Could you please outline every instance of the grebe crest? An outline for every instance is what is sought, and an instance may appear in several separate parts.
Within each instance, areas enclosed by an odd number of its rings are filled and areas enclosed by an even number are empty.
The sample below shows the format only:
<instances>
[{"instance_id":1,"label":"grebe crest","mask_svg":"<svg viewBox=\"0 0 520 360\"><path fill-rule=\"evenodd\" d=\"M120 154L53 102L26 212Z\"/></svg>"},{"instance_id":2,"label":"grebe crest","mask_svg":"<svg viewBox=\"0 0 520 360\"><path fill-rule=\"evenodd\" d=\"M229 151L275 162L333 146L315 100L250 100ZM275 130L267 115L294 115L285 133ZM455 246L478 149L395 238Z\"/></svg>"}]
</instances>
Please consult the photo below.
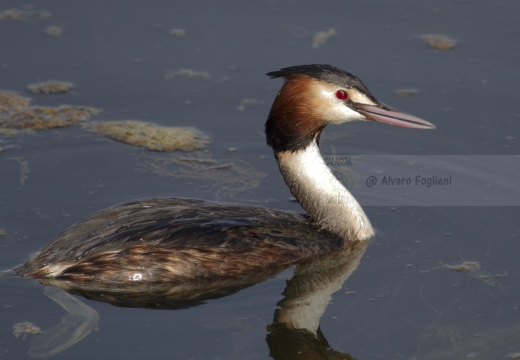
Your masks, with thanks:
<instances>
[{"instance_id":1,"label":"grebe crest","mask_svg":"<svg viewBox=\"0 0 520 360\"><path fill-rule=\"evenodd\" d=\"M326 252L349 243L366 240L375 235L370 222L359 204L349 192L334 176L319 153L320 134L327 124L339 124L352 121L376 121L404 127L428 129L435 128L429 122L384 105L374 97L360 79L349 73L329 65L303 65L284 68L267 74L272 78L284 78L284 84L275 99L265 125L267 144L272 148L283 178L294 196L308 215L244 205L215 203L189 199L171 198L146 199L118 205L99 211L66 230L25 264L15 270L21 276L39 278L42 282L72 288L112 289L116 286L138 289L151 284L242 276L267 269L286 266L306 257Z\"/></svg>"}]
</instances>

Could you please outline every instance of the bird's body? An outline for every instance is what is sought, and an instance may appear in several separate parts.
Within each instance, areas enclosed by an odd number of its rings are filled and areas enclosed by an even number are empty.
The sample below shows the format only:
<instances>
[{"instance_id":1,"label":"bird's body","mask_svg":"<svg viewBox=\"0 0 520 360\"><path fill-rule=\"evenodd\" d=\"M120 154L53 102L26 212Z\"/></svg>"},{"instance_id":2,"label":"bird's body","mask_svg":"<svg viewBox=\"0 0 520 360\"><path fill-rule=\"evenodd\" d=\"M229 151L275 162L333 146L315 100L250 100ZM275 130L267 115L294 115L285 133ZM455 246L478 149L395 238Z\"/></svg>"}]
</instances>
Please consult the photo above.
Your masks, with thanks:
<instances>
[{"instance_id":1,"label":"bird's body","mask_svg":"<svg viewBox=\"0 0 520 360\"><path fill-rule=\"evenodd\" d=\"M67 282L90 284L94 287L104 288L130 281L153 284L160 282L180 282L190 280L240 276L267 268L286 264L308 256L323 253L342 246L342 239L327 231L318 229L308 221L308 217L298 213L237 204L224 204L199 200L176 198L152 198L118 205L99 211L63 232L46 248L36 255L34 259L18 269L18 273L33 268L34 264L44 264L32 273L31 278L56 277Z\"/></svg>"},{"instance_id":2,"label":"bird's body","mask_svg":"<svg viewBox=\"0 0 520 360\"><path fill-rule=\"evenodd\" d=\"M319 137L326 124L337 124L357 120L373 120L406 127L433 128L431 124L423 120L390 108L376 100L361 81L353 75L328 65L305 65L287 68L267 74L272 77L283 77L285 82L274 102L266 124L267 144L272 147L283 177L291 191L308 215L237 204L222 204L189 199L169 198L145 199L108 208L95 213L62 233L28 262L15 270L21 276L44 279L55 278L90 288L106 288L135 283L148 284L183 282L199 279L238 277L292 263L312 255L321 254L341 247L351 242L368 240L374 234L371 224L359 204L343 185L336 179L325 163L319 151Z\"/></svg>"}]
</instances>

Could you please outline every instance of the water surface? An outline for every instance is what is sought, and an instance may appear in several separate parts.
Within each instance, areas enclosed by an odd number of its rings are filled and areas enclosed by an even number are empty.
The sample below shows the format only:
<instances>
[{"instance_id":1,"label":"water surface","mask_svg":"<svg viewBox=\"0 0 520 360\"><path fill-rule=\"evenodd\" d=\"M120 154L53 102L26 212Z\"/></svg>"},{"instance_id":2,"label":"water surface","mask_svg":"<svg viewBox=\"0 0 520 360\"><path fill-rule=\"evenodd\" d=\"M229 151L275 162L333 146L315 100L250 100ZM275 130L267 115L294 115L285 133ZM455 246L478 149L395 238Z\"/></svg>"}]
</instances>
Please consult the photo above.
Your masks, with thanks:
<instances>
[{"instance_id":1,"label":"water surface","mask_svg":"<svg viewBox=\"0 0 520 360\"><path fill-rule=\"evenodd\" d=\"M94 120L144 120L163 125L192 126L212 136L206 152L198 155L219 165L233 163L234 172L213 177L180 171L174 155L151 152L87 133L79 126L0 138L0 231L0 270L21 264L63 230L90 213L119 202L151 196L176 196L234 201L289 210L299 210L284 185L262 134L264 120L281 81L264 77L265 72L296 64L329 63L360 76L378 99L437 124L435 131L414 131L377 124L359 123L326 129L321 145L324 154L355 155L519 155L520 112L515 105L519 75L518 1L379 1L368 3L341 1L206 2L202 1L104 2L40 2L25 7L18 1L5 0L0 11L15 7L23 15L20 20L0 19L0 68L1 88L28 96L38 106L81 105L103 109ZM321 331L332 349L362 359L506 358L520 352L519 227L519 206L430 206L372 206L365 209L377 231L356 271L333 297L321 319ZM114 358L267 359L270 353L266 338L277 304L292 273L290 269L272 279L223 298L183 310L132 309L81 299L99 314L98 329L52 359ZM34 335L13 337L12 326L28 320L44 330L59 322L65 311L44 294L37 280L9 279L0 284L0 358L25 359ZM32 95L25 86L45 80L69 81L76 85L70 94ZM432 50L419 39L423 34L445 34L459 41L451 51ZM210 77L168 77L179 68L208 73ZM446 267L468 262L479 263L479 270L461 272ZM335 34L313 48L314 34L334 28ZM44 32L50 25L62 27L63 35L54 38ZM420 90L414 96L400 97L395 91L406 87ZM512 169L504 169L492 178L508 180ZM170 29L185 29L184 37L172 35ZM46 10L52 15L44 19L33 11ZM487 175L483 164L480 177Z\"/></svg>"}]
</instances>

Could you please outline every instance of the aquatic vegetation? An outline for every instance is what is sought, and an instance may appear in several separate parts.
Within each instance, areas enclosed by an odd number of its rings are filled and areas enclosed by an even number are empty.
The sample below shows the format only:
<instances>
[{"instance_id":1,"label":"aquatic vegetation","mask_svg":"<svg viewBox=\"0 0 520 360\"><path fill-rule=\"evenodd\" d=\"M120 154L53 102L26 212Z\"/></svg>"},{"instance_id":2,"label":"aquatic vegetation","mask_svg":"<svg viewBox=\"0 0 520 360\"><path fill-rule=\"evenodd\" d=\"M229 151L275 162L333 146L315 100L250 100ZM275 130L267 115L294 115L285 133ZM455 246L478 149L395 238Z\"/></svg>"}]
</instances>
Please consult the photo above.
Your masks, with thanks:
<instances>
[{"instance_id":1,"label":"aquatic vegetation","mask_svg":"<svg viewBox=\"0 0 520 360\"><path fill-rule=\"evenodd\" d=\"M460 264L452 265L443 264L443 265L446 269L453 270L459 272L475 272L480 271L481 267L479 263L474 261L465 261Z\"/></svg>"},{"instance_id":2,"label":"aquatic vegetation","mask_svg":"<svg viewBox=\"0 0 520 360\"><path fill-rule=\"evenodd\" d=\"M444 50L444 51L453 49L457 43L457 39L451 38L445 35L439 34L426 34L419 37L431 48L440 50Z\"/></svg>"},{"instance_id":3,"label":"aquatic vegetation","mask_svg":"<svg viewBox=\"0 0 520 360\"><path fill-rule=\"evenodd\" d=\"M74 84L70 82L58 81L53 80L45 81L44 82L34 83L27 86L27 89L34 94L39 94L41 93L46 94L52 94L65 93L70 91L74 88Z\"/></svg>"},{"instance_id":4,"label":"aquatic vegetation","mask_svg":"<svg viewBox=\"0 0 520 360\"><path fill-rule=\"evenodd\" d=\"M204 71L198 71L190 69L180 69L176 70L167 70L165 73L164 78L167 80L171 80L175 78L176 77L199 78L206 79L210 79L211 77L209 73Z\"/></svg>"},{"instance_id":5,"label":"aquatic vegetation","mask_svg":"<svg viewBox=\"0 0 520 360\"><path fill-rule=\"evenodd\" d=\"M234 198L236 194L250 190L259 186L266 174L257 170L252 165L245 161L237 159L213 159L210 153L206 151L197 151L190 153L175 153L158 156L154 154L139 159L141 162L139 168L147 172L152 172L161 176L167 176L176 179L200 180L209 184L202 187L214 192L215 199L221 199L225 197Z\"/></svg>"},{"instance_id":6,"label":"aquatic vegetation","mask_svg":"<svg viewBox=\"0 0 520 360\"><path fill-rule=\"evenodd\" d=\"M399 96L409 96L418 94L420 92L418 89L412 88L407 88L403 89L400 89L396 90L396 94Z\"/></svg>"},{"instance_id":7,"label":"aquatic vegetation","mask_svg":"<svg viewBox=\"0 0 520 360\"><path fill-rule=\"evenodd\" d=\"M43 334L41 328L37 326L30 322L20 322L22 323L18 323L13 326L13 334L15 337L19 337L20 335L33 334L40 335L38 334Z\"/></svg>"},{"instance_id":8,"label":"aquatic vegetation","mask_svg":"<svg viewBox=\"0 0 520 360\"><path fill-rule=\"evenodd\" d=\"M45 28L44 33L49 36L52 37L61 37L63 34L63 28L59 26L52 25Z\"/></svg>"},{"instance_id":9,"label":"aquatic vegetation","mask_svg":"<svg viewBox=\"0 0 520 360\"><path fill-rule=\"evenodd\" d=\"M43 107L30 105L30 98L20 96L13 92L0 91L0 134L5 135L14 135L18 134L20 130L39 130L71 126L87 120L92 115L97 114L100 110L95 108L63 105L58 107Z\"/></svg>"},{"instance_id":10,"label":"aquatic vegetation","mask_svg":"<svg viewBox=\"0 0 520 360\"><path fill-rule=\"evenodd\" d=\"M28 166L28 161L18 157L14 157L16 158L11 158L8 160L15 161L20 165L20 175L19 182L21 187L23 187L25 183L25 182L28 178L28 174L30 173L30 170Z\"/></svg>"},{"instance_id":11,"label":"aquatic vegetation","mask_svg":"<svg viewBox=\"0 0 520 360\"><path fill-rule=\"evenodd\" d=\"M169 34L175 37L184 37L186 34L186 30L181 28L173 28L169 30Z\"/></svg>"},{"instance_id":12,"label":"aquatic vegetation","mask_svg":"<svg viewBox=\"0 0 520 360\"><path fill-rule=\"evenodd\" d=\"M13 136L17 135L22 131L17 129L4 128L3 129L0 125L0 136Z\"/></svg>"},{"instance_id":13,"label":"aquatic vegetation","mask_svg":"<svg viewBox=\"0 0 520 360\"><path fill-rule=\"evenodd\" d=\"M482 270L479 262L473 261L465 261L459 264L450 265L441 263L442 267L446 269L458 272L465 273L474 278L478 279L482 281L487 285L492 286L501 286L497 279L504 277L508 275L507 271L503 271L502 273L491 274L486 271Z\"/></svg>"},{"instance_id":14,"label":"aquatic vegetation","mask_svg":"<svg viewBox=\"0 0 520 360\"><path fill-rule=\"evenodd\" d=\"M20 96L13 92L2 91L1 93L0 91L0 109L7 108L16 108L25 107L29 105L30 103L30 99L25 97Z\"/></svg>"},{"instance_id":15,"label":"aquatic vegetation","mask_svg":"<svg viewBox=\"0 0 520 360\"><path fill-rule=\"evenodd\" d=\"M314 34L313 39L312 48L317 48L326 43L330 37L337 35L337 31L333 28L330 28L326 31L319 31Z\"/></svg>"},{"instance_id":16,"label":"aquatic vegetation","mask_svg":"<svg viewBox=\"0 0 520 360\"><path fill-rule=\"evenodd\" d=\"M3 20L27 21L32 20L43 20L49 18L52 14L51 12L43 10L35 10L28 8L21 10L15 8L11 8L0 12L0 21Z\"/></svg>"},{"instance_id":17,"label":"aquatic vegetation","mask_svg":"<svg viewBox=\"0 0 520 360\"><path fill-rule=\"evenodd\" d=\"M15 144L10 143L7 139L8 138L4 138L0 139L0 155L3 155L4 153L8 153L9 150L17 148L20 148L20 146ZM2 129L0 126L0 136L3 135L13 135L18 131L15 129Z\"/></svg>"},{"instance_id":18,"label":"aquatic vegetation","mask_svg":"<svg viewBox=\"0 0 520 360\"><path fill-rule=\"evenodd\" d=\"M166 127L142 121L128 120L125 121L93 122L88 126L91 133L107 136L115 140L157 151L173 151L177 150L190 151L204 148L209 141L209 137L200 131L194 128L184 127Z\"/></svg>"},{"instance_id":19,"label":"aquatic vegetation","mask_svg":"<svg viewBox=\"0 0 520 360\"><path fill-rule=\"evenodd\" d=\"M246 105L260 105L264 103L264 101L259 100L255 98L247 99L249 98L244 98L241 102L236 108L236 110L240 112L244 112L246 107Z\"/></svg>"}]
</instances>

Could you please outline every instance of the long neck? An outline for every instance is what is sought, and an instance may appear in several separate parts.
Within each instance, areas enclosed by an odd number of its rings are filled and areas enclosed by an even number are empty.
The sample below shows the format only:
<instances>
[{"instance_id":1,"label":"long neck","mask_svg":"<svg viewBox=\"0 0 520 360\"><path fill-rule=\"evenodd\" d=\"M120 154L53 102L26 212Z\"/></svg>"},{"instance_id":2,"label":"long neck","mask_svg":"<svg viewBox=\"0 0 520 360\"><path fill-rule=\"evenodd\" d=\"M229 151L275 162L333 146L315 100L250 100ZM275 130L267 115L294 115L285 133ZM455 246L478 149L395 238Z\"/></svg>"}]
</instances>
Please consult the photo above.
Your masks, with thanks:
<instances>
[{"instance_id":1,"label":"long neck","mask_svg":"<svg viewBox=\"0 0 520 360\"><path fill-rule=\"evenodd\" d=\"M359 204L348 190L337 180L324 161L321 155L316 141L312 141L306 148L295 151L283 151L276 154L281 173L293 195L315 223L320 227L338 235L343 239L352 241L368 239L373 236L374 232L369 220Z\"/></svg>"}]
</instances>

